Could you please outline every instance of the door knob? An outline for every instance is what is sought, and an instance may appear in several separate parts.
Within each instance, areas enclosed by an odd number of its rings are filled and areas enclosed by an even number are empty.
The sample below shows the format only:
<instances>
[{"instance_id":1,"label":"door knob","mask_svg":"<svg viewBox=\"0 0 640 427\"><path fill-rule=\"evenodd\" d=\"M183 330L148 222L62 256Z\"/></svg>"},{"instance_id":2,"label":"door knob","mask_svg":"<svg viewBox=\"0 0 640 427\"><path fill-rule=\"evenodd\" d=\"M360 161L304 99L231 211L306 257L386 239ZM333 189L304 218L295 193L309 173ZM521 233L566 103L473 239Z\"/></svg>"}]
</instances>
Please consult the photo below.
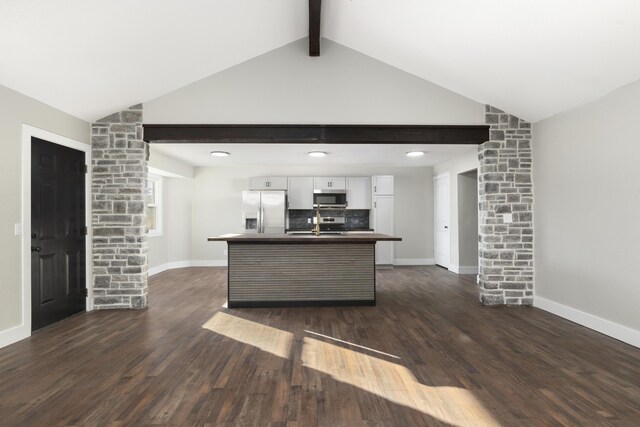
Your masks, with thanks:
<instances>
[{"instance_id":1,"label":"door knob","mask_svg":"<svg viewBox=\"0 0 640 427\"><path fill-rule=\"evenodd\" d=\"M41 249L43 249L39 246L31 246L31 252L41 252Z\"/></svg>"}]
</instances>

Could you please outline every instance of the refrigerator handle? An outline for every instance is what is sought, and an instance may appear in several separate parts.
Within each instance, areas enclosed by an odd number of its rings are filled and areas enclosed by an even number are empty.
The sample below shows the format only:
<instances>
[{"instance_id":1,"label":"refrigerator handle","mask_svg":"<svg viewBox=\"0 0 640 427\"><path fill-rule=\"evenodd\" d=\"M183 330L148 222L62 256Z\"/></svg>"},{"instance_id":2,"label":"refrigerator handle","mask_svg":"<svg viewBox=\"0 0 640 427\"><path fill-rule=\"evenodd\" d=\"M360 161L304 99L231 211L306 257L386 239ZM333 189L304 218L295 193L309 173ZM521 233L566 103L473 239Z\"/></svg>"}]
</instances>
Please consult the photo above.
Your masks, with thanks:
<instances>
[{"instance_id":1,"label":"refrigerator handle","mask_svg":"<svg viewBox=\"0 0 640 427\"><path fill-rule=\"evenodd\" d=\"M263 210L262 206L261 206L258 212L259 217L258 220L258 233L262 233L264 232L263 221L264 213L263 215Z\"/></svg>"}]
</instances>

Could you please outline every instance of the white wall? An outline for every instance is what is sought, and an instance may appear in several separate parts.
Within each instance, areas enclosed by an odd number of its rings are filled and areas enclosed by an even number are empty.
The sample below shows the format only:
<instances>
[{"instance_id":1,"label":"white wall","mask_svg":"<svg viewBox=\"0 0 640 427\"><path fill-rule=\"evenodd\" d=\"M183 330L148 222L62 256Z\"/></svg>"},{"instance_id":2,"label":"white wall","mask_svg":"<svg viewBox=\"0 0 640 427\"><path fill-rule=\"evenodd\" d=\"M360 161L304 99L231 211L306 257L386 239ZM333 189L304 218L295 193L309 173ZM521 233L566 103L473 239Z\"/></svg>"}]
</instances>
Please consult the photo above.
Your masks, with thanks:
<instances>
[{"instance_id":1,"label":"white wall","mask_svg":"<svg viewBox=\"0 0 640 427\"><path fill-rule=\"evenodd\" d=\"M194 182L194 167L179 160L159 152L151 145L150 150L149 167L152 173L163 176L163 193L162 197L163 213L163 236L154 236L148 238L149 247L148 260L151 274L159 272L171 265L182 265L191 260L191 240L192 224L191 217Z\"/></svg>"},{"instance_id":2,"label":"white wall","mask_svg":"<svg viewBox=\"0 0 640 427\"><path fill-rule=\"evenodd\" d=\"M483 105L367 56L326 39L322 40L322 56L313 58L308 56L308 40L302 39L145 103L145 123L234 123L331 124L484 124L484 109Z\"/></svg>"},{"instance_id":3,"label":"white wall","mask_svg":"<svg viewBox=\"0 0 640 427\"><path fill-rule=\"evenodd\" d=\"M191 261L191 243L192 223L191 219L194 183L192 179L163 177L163 232L162 236L149 237L149 252L148 256L149 266L152 273L167 264Z\"/></svg>"},{"instance_id":4,"label":"white wall","mask_svg":"<svg viewBox=\"0 0 640 427\"><path fill-rule=\"evenodd\" d=\"M587 105L534 124L533 167L535 196L534 213L535 247L535 304L542 307L547 302L576 316L583 312L582 318L598 323L594 316L635 331L636 345L640 346L640 281L635 270L640 257L640 143L637 130L640 117L640 80Z\"/></svg>"},{"instance_id":5,"label":"white wall","mask_svg":"<svg viewBox=\"0 0 640 427\"><path fill-rule=\"evenodd\" d=\"M395 175L395 234L404 240L396 244L395 259L433 259L433 202L432 167L372 167L350 166L302 167L290 166L268 167L255 166L251 167L217 168L196 168L193 210L192 259L199 261L216 261L221 263L227 260L223 252L226 247L225 242L207 242L207 237L221 234L241 232L241 191L249 189L249 177L256 176L352 176Z\"/></svg>"},{"instance_id":6,"label":"white wall","mask_svg":"<svg viewBox=\"0 0 640 427\"><path fill-rule=\"evenodd\" d=\"M0 198L3 204L0 214L0 346L2 342L2 332L22 323L21 302L22 279L21 274L21 237L14 235L14 224L21 222L22 177L21 136L21 128L23 123L89 144L89 123L52 108L40 102L0 85L0 142L2 149L2 167L0 167Z\"/></svg>"},{"instance_id":7,"label":"white wall","mask_svg":"<svg viewBox=\"0 0 640 427\"><path fill-rule=\"evenodd\" d=\"M460 221L464 221L463 215L464 211L459 212L459 202L458 175L467 172L479 169L479 163L477 149L474 148L467 153L450 160L434 166L434 176L449 173L450 195L450 270L457 272L459 271L465 273L464 269L460 271L460 267L472 267L477 265L477 259L474 264L468 265L462 264L461 257L461 252L469 251L469 248L460 248L460 236L459 229Z\"/></svg>"}]
</instances>

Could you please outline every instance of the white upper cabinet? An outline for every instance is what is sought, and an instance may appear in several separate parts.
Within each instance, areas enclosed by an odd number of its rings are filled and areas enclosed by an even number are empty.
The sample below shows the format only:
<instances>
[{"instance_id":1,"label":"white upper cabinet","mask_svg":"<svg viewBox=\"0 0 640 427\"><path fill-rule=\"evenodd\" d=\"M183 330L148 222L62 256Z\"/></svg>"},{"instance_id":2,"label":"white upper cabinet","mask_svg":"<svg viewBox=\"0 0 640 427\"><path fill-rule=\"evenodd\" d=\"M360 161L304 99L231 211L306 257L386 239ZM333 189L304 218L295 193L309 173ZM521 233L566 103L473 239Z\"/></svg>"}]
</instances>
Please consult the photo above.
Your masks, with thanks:
<instances>
[{"instance_id":1,"label":"white upper cabinet","mask_svg":"<svg viewBox=\"0 0 640 427\"><path fill-rule=\"evenodd\" d=\"M356 209L367 210L371 209L371 179L368 177L346 177L347 203L347 209Z\"/></svg>"},{"instance_id":2,"label":"white upper cabinet","mask_svg":"<svg viewBox=\"0 0 640 427\"><path fill-rule=\"evenodd\" d=\"M249 190L287 190L287 186L288 182L287 177L255 177L250 179Z\"/></svg>"},{"instance_id":3,"label":"white upper cabinet","mask_svg":"<svg viewBox=\"0 0 640 427\"><path fill-rule=\"evenodd\" d=\"M313 209L313 201L314 179L311 177L290 177L288 180L288 191L287 195L288 199L288 209L304 209L308 210Z\"/></svg>"},{"instance_id":4,"label":"white upper cabinet","mask_svg":"<svg viewBox=\"0 0 640 427\"><path fill-rule=\"evenodd\" d=\"M343 177L314 177L314 190L346 190L346 179Z\"/></svg>"},{"instance_id":5,"label":"white upper cabinet","mask_svg":"<svg viewBox=\"0 0 640 427\"><path fill-rule=\"evenodd\" d=\"M373 195L394 195L394 176L372 176L372 189Z\"/></svg>"}]
</instances>

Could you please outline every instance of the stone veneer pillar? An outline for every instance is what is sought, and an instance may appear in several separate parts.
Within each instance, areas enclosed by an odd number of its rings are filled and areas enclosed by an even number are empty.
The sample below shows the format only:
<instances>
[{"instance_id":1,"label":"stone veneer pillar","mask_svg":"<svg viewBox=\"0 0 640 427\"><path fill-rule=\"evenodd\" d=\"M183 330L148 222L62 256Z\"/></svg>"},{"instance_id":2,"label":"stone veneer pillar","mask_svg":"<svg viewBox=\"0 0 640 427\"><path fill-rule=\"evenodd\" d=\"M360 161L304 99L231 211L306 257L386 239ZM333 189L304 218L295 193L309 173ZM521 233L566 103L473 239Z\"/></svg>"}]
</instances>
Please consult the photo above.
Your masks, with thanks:
<instances>
[{"instance_id":1,"label":"stone veneer pillar","mask_svg":"<svg viewBox=\"0 0 640 427\"><path fill-rule=\"evenodd\" d=\"M533 301L533 204L531 138L531 124L491 106L486 106L486 122L490 127L490 140L479 147L480 168L478 172L479 190L479 287L480 301L486 305L531 305ZM512 215L512 222L505 221L508 214Z\"/></svg>"},{"instance_id":2,"label":"stone veneer pillar","mask_svg":"<svg viewBox=\"0 0 640 427\"><path fill-rule=\"evenodd\" d=\"M94 307L98 309L138 309L147 307L148 283L148 267L147 254L148 250L145 193L147 176L148 148L142 137L142 126L143 118L142 105L137 105L128 109L111 115L99 120L91 125L92 161L92 221L93 243L93 295Z\"/></svg>"}]
</instances>

